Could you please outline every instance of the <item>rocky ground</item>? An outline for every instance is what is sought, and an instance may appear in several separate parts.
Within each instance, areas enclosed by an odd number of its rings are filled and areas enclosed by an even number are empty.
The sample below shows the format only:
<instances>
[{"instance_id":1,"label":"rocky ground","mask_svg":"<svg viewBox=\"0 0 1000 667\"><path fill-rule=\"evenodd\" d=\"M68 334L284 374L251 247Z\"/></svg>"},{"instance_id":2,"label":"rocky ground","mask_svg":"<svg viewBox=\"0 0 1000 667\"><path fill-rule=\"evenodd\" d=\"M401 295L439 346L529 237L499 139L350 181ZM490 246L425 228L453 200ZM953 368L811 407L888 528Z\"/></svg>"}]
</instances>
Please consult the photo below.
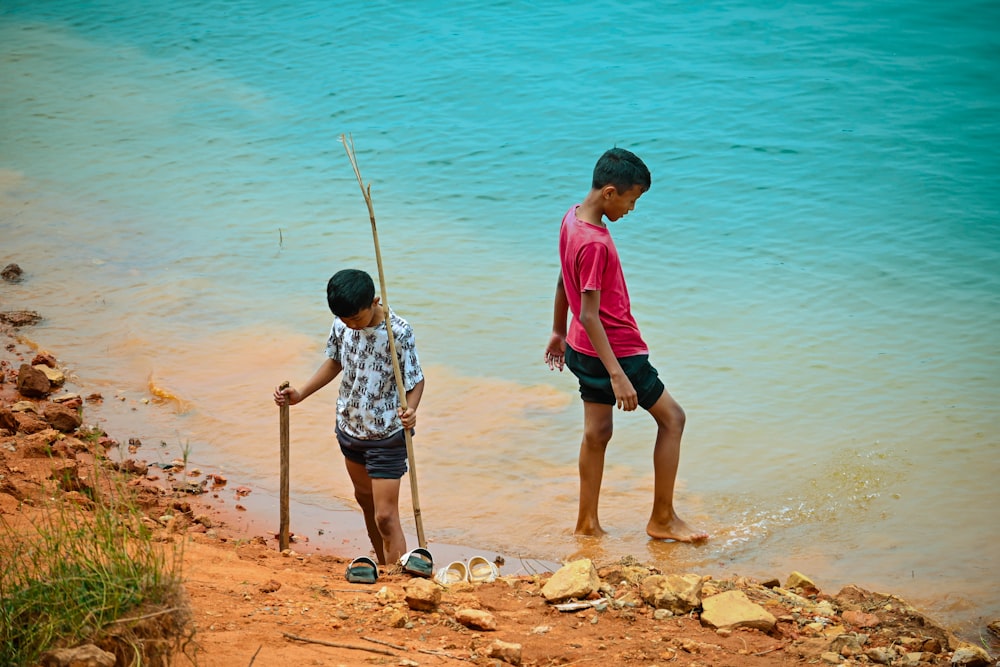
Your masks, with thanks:
<instances>
[{"instance_id":1,"label":"rocky ground","mask_svg":"<svg viewBox=\"0 0 1000 667\"><path fill-rule=\"evenodd\" d=\"M86 505L86 487L110 469L126 476L160 542L182 555L188 622L181 652L172 656L173 664L228 667L238 665L506 665L726 665L732 667L811 664L850 665L995 665L1000 629L996 622L980 644L967 644L898 597L849 586L835 593L818 590L806 575L787 573L782 580L714 579L693 573L663 572L631 559L612 563L576 561L557 571L501 577L490 583L461 583L445 586L400 572L383 572L374 585L348 583L344 576L347 561L332 555L296 553L295 547L280 553L274 536L240 534L211 500L214 495L248 493L211 472L184 470L183 461L167 470L146 465L141 444L125 434L109 434L86 426L87 411L104 399L67 382L55 357L26 347L16 333L37 321L35 314L0 312L0 526L6 531L36 519L41 506L35 499L58 493ZM51 664L71 664L69 657L52 658Z\"/></svg>"}]
</instances>

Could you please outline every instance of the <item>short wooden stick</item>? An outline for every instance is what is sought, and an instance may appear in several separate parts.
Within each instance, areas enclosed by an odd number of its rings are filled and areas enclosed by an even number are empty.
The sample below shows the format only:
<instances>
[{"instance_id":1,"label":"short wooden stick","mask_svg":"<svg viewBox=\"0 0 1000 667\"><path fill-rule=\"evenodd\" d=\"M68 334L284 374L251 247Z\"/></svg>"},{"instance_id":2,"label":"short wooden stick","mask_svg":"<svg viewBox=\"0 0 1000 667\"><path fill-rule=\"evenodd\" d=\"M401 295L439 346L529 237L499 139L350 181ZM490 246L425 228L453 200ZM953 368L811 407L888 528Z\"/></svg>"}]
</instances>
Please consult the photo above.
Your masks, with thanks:
<instances>
[{"instance_id":1,"label":"short wooden stick","mask_svg":"<svg viewBox=\"0 0 1000 667\"><path fill-rule=\"evenodd\" d=\"M289 439L290 434L289 423L289 407L287 399L279 406L280 420L280 509L279 532L279 550L283 551L289 548L290 535L289 530L289 472L290 468L289 463ZM289 387L289 382L285 380L279 388L283 389Z\"/></svg>"}]
</instances>

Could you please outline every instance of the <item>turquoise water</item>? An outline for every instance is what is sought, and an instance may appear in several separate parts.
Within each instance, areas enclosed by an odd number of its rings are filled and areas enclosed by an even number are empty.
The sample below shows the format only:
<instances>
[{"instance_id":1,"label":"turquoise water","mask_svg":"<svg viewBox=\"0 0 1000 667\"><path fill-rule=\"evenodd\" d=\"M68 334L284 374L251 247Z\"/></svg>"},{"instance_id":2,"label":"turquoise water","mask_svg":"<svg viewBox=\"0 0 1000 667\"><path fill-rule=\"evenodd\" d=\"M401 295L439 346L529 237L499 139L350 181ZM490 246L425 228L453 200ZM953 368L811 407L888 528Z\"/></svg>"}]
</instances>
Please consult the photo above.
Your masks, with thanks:
<instances>
[{"instance_id":1,"label":"turquoise water","mask_svg":"<svg viewBox=\"0 0 1000 667\"><path fill-rule=\"evenodd\" d=\"M631 553L671 569L781 577L800 569L831 592L850 582L900 594L958 627L996 618L1000 533L995 515L1000 431L1000 256L998 6L990 3L601 3L267 3L7 2L0 6L0 259L20 263L28 280L0 289L0 307L38 309L47 321L26 334L61 357L82 382L108 396L101 418L143 439L147 458L173 458L186 445L197 464L253 486L251 514L275 523L277 415L269 391L284 378L301 384L320 361L328 322L322 291L331 272L349 265L376 271L367 210L339 136L352 135L364 180L371 183L390 304L414 324L428 382L416 443L423 525L430 540L553 561L582 553L604 562ZM550 323L557 228L565 209L585 195L594 160L612 144L635 150L651 168L654 185L632 214L613 226L640 325L667 386L688 412L676 502L683 517L714 534L701 548L648 542L643 532L652 496L650 420L643 414L621 415L608 457L601 518L610 535L598 544L572 537L581 411L571 376L550 373L541 361ZM363 548L347 476L329 435L333 390L292 410L293 488L297 514L326 527L312 546Z\"/></svg>"}]
</instances>

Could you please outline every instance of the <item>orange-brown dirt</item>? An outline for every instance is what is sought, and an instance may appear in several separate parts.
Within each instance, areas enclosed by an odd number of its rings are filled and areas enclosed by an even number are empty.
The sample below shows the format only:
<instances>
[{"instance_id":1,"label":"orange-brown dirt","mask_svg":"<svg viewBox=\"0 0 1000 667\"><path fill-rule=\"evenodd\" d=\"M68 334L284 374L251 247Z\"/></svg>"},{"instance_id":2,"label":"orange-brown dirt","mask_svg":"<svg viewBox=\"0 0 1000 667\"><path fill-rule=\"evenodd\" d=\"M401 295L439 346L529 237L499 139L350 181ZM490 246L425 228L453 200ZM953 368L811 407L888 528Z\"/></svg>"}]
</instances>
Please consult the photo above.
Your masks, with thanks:
<instances>
[{"instance_id":1,"label":"orange-brown dirt","mask_svg":"<svg viewBox=\"0 0 1000 667\"><path fill-rule=\"evenodd\" d=\"M896 664L948 664L960 644L952 635L898 598L849 586L835 595L813 590L784 591L776 582L758 582L741 578L705 581L702 596L738 588L779 620L770 632L746 628L718 631L702 625L698 608L679 616L666 615L642 601L634 572L659 572L636 563L596 563L607 604L576 611L560 611L540 593L551 572L502 577L493 583L461 584L442 590L442 599L434 611L412 610L405 600L409 574L384 572L375 585L349 584L344 577L347 560L333 555L313 554L279 553L274 535L240 534L226 515L210 503L211 492L200 496L193 471L145 469L140 443L128 444L128 434L110 434L96 445L82 440L79 433L57 433L40 417L9 411L14 402L28 400L43 411L65 387L44 398L24 398L15 387L20 364L44 361L14 337L15 330L7 326L0 342L0 525L16 525L40 509L31 499L57 492L51 469L73 461L82 484L96 476L94 450L126 449L130 453L97 461L127 460L123 468L162 544L182 552L182 574L194 636L173 663L212 667L291 665L503 665L504 654L493 653L495 640L520 645L520 664L530 667L558 665L726 665L732 667L813 664L871 664L888 649ZM495 619L496 629L483 630L465 626L455 616L459 609L487 610ZM93 395L70 403L85 411L101 397ZM861 650L838 637L865 637ZM52 456L37 456L39 442L47 442ZM515 665L517 654L505 654Z\"/></svg>"}]
</instances>

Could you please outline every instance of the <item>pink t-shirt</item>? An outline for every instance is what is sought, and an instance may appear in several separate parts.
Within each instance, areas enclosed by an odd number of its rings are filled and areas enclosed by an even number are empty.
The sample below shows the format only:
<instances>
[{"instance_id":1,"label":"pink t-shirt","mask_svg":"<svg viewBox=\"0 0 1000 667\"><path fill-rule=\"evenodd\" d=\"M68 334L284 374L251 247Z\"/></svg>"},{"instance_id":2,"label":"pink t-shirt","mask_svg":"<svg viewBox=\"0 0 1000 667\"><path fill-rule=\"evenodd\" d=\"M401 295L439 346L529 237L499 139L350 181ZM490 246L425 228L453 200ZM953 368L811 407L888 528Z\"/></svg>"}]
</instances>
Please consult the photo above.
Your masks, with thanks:
<instances>
[{"instance_id":1,"label":"pink t-shirt","mask_svg":"<svg viewBox=\"0 0 1000 667\"><path fill-rule=\"evenodd\" d=\"M596 357L597 353L579 319L583 292L599 290L601 294L599 315L614 353L618 358L648 353L648 348L631 313L630 302L619 256L609 231L606 227L600 227L578 219L576 213L578 205L573 205L566 214L561 225L559 245L563 281L572 316L566 343L577 352Z\"/></svg>"}]
</instances>

